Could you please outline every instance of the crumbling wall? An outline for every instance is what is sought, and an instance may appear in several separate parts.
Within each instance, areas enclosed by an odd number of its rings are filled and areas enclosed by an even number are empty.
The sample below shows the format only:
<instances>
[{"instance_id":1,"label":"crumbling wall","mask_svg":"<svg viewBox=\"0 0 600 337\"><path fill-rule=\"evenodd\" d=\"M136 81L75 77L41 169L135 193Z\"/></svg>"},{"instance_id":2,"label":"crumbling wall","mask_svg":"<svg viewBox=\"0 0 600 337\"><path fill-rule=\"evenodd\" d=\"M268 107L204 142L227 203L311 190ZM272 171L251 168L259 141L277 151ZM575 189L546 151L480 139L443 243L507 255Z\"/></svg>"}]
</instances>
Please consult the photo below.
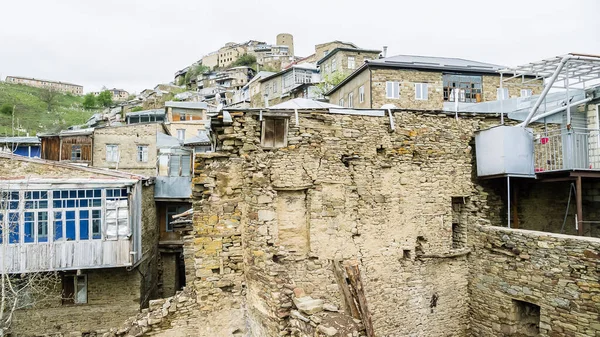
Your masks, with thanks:
<instances>
[{"instance_id":1,"label":"crumbling wall","mask_svg":"<svg viewBox=\"0 0 600 337\"><path fill-rule=\"evenodd\" d=\"M469 279L472 336L600 336L600 273L598 266L600 259L600 239L594 238L573 237L557 234L474 225L470 229L470 243L471 249Z\"/></svg>"},{"instance_id":2,"label":"crumbling wall","mask_svg":"<svg viewBox=\"0 0 600 337\"><path fill-rule=\"evenodd\" d=\"M260 145L260 122L256 114L233 114L235 123L224 128L222 151L228 154L230 165L238 165L232 158L241 157L243 182L241 192L244 201L242 212L247 311L250 332L256 336L274 336L289 330L292 290L300 285L310 297L323 299L344 309L348 301L344 293L344 280L336 279L334 263L352 260L359 261L364 303L372 317L372 328L376 335L464 335L468 332L467 249L453 244L453 197L464 197L464 214L457 226L466 226L479 218L486 198L480 196L472 181L472 154L470 144L474 130L485 122L482 118L456 119L442 115L395 112L396 131L391 132L388 117L344 116L314 112L300 115L298 127L290 118L286 148L265 151Z\"/></svg>"}]
</instances>

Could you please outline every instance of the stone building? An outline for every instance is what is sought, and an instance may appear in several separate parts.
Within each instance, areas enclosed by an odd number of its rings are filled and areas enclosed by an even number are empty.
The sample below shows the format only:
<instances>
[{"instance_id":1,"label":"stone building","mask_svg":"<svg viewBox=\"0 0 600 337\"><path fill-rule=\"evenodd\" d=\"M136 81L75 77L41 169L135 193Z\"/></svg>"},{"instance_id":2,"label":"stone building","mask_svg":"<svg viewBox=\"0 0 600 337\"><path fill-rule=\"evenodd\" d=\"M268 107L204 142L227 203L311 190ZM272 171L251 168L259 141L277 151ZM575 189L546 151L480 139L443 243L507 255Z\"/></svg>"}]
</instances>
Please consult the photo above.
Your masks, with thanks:
<instances>
[{"instance_id":1,"label":"stone building","mask_svg":"<svg viewBox=\"0 0 600 337\"><path fill-rule=\"evenodd\" d=\"M121 324L123 318L135 314L155 296L157 279L157 232L153 227L156 222L156 211L154 205L152 180L143 176L117 171L110 171L0 153L0 174L3 178L0 184L0 223L2 227L1 246L2 274L18 275L22 281L44 272L57 273L56 277L35 286L47 288L41 299L24 294L17 301L29 301L29 306L16 311L8 332L21 336L45 333L60 333L93 331L109 326ZM27 289L29 295L35 293Z\"/></svg>"},{"instance_id":2,"label":"stone building","mask_svg":"<svg viewBox=\"0 0 600 337\"><path fill-rule=\"evenodd\" d=\"M338 72L346 74L350 74L359 67L367 60L372 60L377 59L382 51L356 48L338 47L329 52L317 62L322 76L327 76L333 73Z\"/></svg>"},{"instance_id":3,"label":"stone building","mask_svg":"<svg viewBox=\"0 0 600 337\"><path fill-rule=\"evenodd\" d=\"M354 43L335 40L336 41L332 41L315 45L315 52L314 56L315 58L314 63L320 60L327 55L332 51L337 48L344 48L359 49Z\"/></svg>"},{"instance_id":4,"label":"stone building","mask_svg":"<svg viewBox=\"0 0 600 337\"><path fill-rule=\"evenodd\" d=\"M175 136L182 141L186 141L206 132L207 118L207 112L209 108L208 104L204 102L182 102L170 101L165 103L166 121L166 126L170 132L171 135Z\"/></svg>"},{"instance_id":5,"label":"stone building","mask_svg":"<svg viewBox=\"0 0 600 337\"><path fill-rule=\"evenodd\" d=\"M433 110L442 110L445 102L455 102L455 92L459 102L473 103L497 100L500 95L505 99L525 95L529 96L541 92L539 85L518 83L506 85L500 93L500 74L497 72L501 66L474 61L452 58L431 57L399 55L381 59L369 60L361 65L345 79L335 87L325 93L331 102L342 106L360 108L379 108L387 104L402 108Z\"/></svg>"},{"instance_id":6,"label":"stone building","mask_svg":"<svg viewBox=\"0 0 600 337\"><path fill-rule=\"evenodd\" d=\"M39 79L26 77L14 76L7 76L5 80L8 83L25 85L34 87L47 89L75 95L83 95L83 86L71 83L56 81Z\"/></svg>"}]
</instances>

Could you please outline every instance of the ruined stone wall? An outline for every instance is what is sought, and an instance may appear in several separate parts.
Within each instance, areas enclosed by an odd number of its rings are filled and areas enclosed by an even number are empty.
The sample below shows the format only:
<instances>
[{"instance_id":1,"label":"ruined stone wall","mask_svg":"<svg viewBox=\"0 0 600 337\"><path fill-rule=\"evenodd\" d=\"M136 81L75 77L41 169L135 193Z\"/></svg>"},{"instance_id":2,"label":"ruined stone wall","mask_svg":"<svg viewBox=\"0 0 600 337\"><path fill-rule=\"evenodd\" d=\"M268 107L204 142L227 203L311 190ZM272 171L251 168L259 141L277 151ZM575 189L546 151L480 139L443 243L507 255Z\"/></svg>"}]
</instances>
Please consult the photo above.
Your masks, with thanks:
<instances>
[{"instance_id":1,"label":"ruined stone wall","mask_svg":"<svg viewBox=\"0 0 600 337\"><path fill-rule=\"evenodd\" d=\"M366 301L372 316L372 324L377 335L464 335L468 332L466 251L460 242L466 242L465 226L477 219L485 199L480 197L472 181L472 155L470 143L473 133L484 121L479 118L462 118L458 120L442 115L397 112L394 116L398 130L390 132L388 118L331 115L321 113L301 114L298 127L290 119L287 147L271 151L260 148L260 125L257 115L234 115L234 123L221 133L225 158L197 158L197 173L208 168L224 175L214 173L194 178L210 188L208 199L217 202L197 210L213 212L197 215L196 226L209 224L208 233L216 229L227 234L220 205L229 198L219 186L238 174L242 176L236 207L241 210L247 312L250 332L255 336L274 336L289 328L287 318L290 314L292 289L302 287L308 295L345 307L343 285L335 278L333 263L351 260L359 261ZM211 257L204 256L202 266L187 259L203 283L216 276L219 260L210 268ZM460 221L454 225L452 201L456 195L464 201L464 211ZM463 232L458 245L453 242L453 229ZM195 244L210 247L213 241Z\"/></svg>"},{"instance_id":2,"label":"ruined stone wall","mask_svg":"<svg viewBox=\"0 0 600 337\"><path fill-rule=\"evenodd\" d=\"M562 235L475 225L470 228L469 243L472 249L470 257L469 282L472 336L596 336L600 335L600 273L597 266L600 261L600 240L595 238L578 238Z\"/></svg>"}]
</instances>

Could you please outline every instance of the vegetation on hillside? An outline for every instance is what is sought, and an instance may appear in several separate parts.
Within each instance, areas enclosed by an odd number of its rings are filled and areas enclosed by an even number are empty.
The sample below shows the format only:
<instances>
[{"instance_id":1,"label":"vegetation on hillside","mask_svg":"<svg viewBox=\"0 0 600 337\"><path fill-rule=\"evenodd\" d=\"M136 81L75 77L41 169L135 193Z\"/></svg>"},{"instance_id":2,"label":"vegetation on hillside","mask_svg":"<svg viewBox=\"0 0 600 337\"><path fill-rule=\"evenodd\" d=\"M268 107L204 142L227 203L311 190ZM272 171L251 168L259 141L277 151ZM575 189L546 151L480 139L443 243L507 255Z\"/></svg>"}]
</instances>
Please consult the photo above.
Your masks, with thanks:
<instances>
[{"instance_id":1,"label":"vegetation on hillside","mask_svg":"<svg viewBox=\"0 0 600 337\"><path fill-rule=\"evenodd\" d=\"M189 83L192 78L196 78L197 76L206 72L210 70L211 69L207 66L200 64L197 65L192 67L191 67L183 78L180 78L178 85L183 85L187 83Z\"/></svg>"},{"instance_id":2,"label":"vegetation on hillside","mask_svg":"<svg viewBox=\"0 0 600 337\"><path fill-rule=\"evenodd\" d=\"M85 123L94 112L83 110L83 97L51 91L50 90L0 82L0 136L6 136L19 135L23 136L27 134L33 135L44 132L55 132L71 126ZM14 130L12 127L14 121Z\"/></svg>"},{"instance_id":3,"label":"vegetation on hillside","mask_svg":"<svg viewBox=\"0 0 600 337\"><path fill-rule=\"evenodd\" d=\"M256 70L256 63L257 61L255 56L253 55L247 54L243 54L229 66L231 68L241 66L245 66L250 67Z\"/></svg>"}]
</instances>

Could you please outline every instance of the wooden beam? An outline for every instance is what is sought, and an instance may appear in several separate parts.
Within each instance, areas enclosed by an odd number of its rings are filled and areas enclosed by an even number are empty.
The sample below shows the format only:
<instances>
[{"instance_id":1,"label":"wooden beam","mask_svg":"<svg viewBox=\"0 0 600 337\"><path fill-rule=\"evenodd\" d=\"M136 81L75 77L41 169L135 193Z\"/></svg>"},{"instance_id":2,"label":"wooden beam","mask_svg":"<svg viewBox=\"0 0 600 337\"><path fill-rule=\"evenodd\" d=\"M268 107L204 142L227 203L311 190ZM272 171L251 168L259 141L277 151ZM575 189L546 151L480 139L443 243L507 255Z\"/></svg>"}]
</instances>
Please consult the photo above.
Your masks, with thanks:
<instances>
[{"instance_id":1,"label":"wooden beam","mask_svg":"<svg viewBox=\"0 0 600 337\"><path fill-rule=\"evenodd\" d=\"M578 235L582 236L584 232L583 231L583 220L582 199L582 177L578 175L576 182L576 195L577 215L577 219Z\"/></svg>"},{"instance_id":2,"label":"wooden beam","mask_svg":"<svg viewBox=\"0 0 600 337\"><path fill-rule=\"evenodd\" d=\"M369 310L368 310L366 298L358 264L358 261L354 260L352 261L347 261L344 263L350 286L351 286L351 291L356 299L358 300L358 304L359 310L361 314L361 319L366 331L368 337L375 337L374 329L373 329L371 317Z\"/></svg>"},{"instance_id":3,"label":"wooden beam","mask_svg":"<svg viewBox=\"0 0 600 337\"><path fill-rule=\"evenodd\" d=\"M343 302L346 312L350 314L353 318L360 319L361 317L359 310L352 296L348 283L346 274L343 269L340 261L333 261L333 265L334 273L336 280L341 289L343 296Z\"/></svg>"}]
</instances>

